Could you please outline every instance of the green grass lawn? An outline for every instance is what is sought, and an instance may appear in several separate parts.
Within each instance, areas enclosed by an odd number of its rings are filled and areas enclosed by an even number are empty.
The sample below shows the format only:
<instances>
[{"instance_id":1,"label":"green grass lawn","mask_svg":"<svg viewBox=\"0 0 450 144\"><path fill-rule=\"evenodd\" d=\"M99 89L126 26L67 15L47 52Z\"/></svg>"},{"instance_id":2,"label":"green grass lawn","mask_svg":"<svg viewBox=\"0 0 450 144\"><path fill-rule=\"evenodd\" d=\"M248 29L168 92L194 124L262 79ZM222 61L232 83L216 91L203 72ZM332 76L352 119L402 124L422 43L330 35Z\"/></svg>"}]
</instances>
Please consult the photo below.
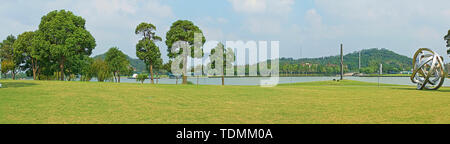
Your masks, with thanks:
<instances>
[{"instance_id":1,"label":"green grass lawn","mask_svg":"<svg viewBox=\"0 0 450 144\"><path fill-rule=\"evenodd\" d=\"M264 88L256 86L217 86L132 84L127 83L68 82L46 81L0 81L5 88L0 88L0 123L122 123L147 123L166 124L179 123L186 124L209 123L245 124L250 123L278 124L299 123L450 123L450 88L442 88L438 91L419 91L411 86L381 85L370 83L351 81L347 80L339 82L330 81L280 85L272 88Z\"/></svg>"}]
</instances>

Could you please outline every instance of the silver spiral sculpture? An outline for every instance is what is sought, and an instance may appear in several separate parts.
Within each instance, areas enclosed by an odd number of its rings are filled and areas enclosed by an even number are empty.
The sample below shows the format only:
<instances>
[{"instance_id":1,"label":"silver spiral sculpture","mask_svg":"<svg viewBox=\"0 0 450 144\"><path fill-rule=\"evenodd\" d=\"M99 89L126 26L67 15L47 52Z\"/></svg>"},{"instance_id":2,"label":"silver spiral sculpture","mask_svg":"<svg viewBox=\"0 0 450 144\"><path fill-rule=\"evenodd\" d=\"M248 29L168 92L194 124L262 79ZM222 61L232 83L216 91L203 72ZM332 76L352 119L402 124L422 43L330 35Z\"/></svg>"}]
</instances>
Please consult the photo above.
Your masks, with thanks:
<instances>
[{"instance_id":1,"label":"silver spiral sculpture","mask_svg":"<svg viewBox=\"0 0 450 144\"><path fill-rule=\"evenodd\" d=\"M443 58L436 53L431 50L427 48L420 48L415 54L413 58L413 73L411 76L411 80L412 82L417 84L417 89L419 90L426 89L431 90L435 90L439 89L442 85L444 81L447 74L446 74L443 61Z\"/></svg>"}]
</instances>

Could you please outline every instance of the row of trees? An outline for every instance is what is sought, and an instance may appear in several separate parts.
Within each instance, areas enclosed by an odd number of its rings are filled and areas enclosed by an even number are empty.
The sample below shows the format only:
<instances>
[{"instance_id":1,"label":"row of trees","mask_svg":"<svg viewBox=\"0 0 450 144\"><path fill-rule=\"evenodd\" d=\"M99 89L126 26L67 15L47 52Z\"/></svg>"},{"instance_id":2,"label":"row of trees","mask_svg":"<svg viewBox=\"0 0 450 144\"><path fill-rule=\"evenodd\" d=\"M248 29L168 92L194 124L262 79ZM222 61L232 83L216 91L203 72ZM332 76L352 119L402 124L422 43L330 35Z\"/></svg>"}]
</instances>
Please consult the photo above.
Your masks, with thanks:
<instances>
[{"instance_id":1,"label":"row of trees","mask_svg":"<svg viewBox=\"0 0 450 144\"><path fill-rule=\"evenodd\" d=\"M74 15L71 11L59 10L61 11L53 11L42 17L38 30L34 31L24 32L16 37L12 35L8 36L0 45L0 55L2 66L2 74L11 73L13 79L16 79L15 75L19 72L25 72L29 75L32 75L34 80L48 80L52 79L63 80L74 80L78 74L81 81L88 81L95 77L100 81L104 81L114 77L114 81L120 82L120 74L130 73L130 67L125 55L117 47L111 48L107 53L106 60L98 59L94 59L89 57L96 46L95 39L85 27L85 21L82 17Z\"/></svg>"},{"instance_id":2,"label":"row of trees","mask_svg":"<svg viewBox=\"0 0 450 144\"><path fill-rule=\"evenodd\" d=\"M165 43L167 46L168 56L171 60L179 56L183 56L183 59L179 66L187 73L187 61L188 57L193 58L202 58L204 55L202 47L206 40L201 29L190 21L186 20L179 20L174 22L166 34L166 38ZM160 50L158 46L154 43L162 41L162 38L156 35L156 26L150 23L143 22L136 27L135 34L141 36L141 40L136 44L136 56L145 62L149 68L151 83L154 83L153 69L165 69L169 72L171 68L172 60L163 65L162 62ZM219 52L223 54L223 61L212 61L210 64L213 66L210 68L215 68L216 63L225 65L226 64L231 65L232 61L226 61L227 55L234 55L233 50L229 48L227 50L222 43L218 43L218 45L213 49L211 51L209 56L212 60L216 55L214 54ZM175 52L172 48L175 43L181 41L187 42L188 46L189 47L185 50L189 50L190 55L182 55L185 49L179 48ZM186 74L182 76L182 84L186 84L188 83ZM199 34L200 38L200 43L195 44L195 34ZM225 69L223 69L222 74L222 85L224 85L224 79ZM196 55L194 54L196 51L201 52L201 55Z\"/></svg>"},{"instance_id":3,"label":"row of trees","mask_svg":"<svg viewBox=\"0 0 450 144\"><path fill-rule=\"evenodd\" d=\"M17 37L10 35L0 43L0 55L2 66L2 74L11 73L14 80L17 72L25 72L29 75L32 75L34 80L49 80L53 79L62 80L72 80L79 76L81 81L88 81L95 77L100 81L110 80L112 77L114 82L120 82L120 75L129 74L132 69L126 55L124 54L116 47L111 48L106 54L105 59L94 59L89 57L96 46L96 42L94 38L85 27L85 19L79 16L74 15L72 12L63 10L55 10L42 17L38 30L34 31L24 32ZM201 29L190 21L184 20L179 20L173 23L166 35L165 45L167 45L168 57L173 59L179 56L183 56L183 61L178 65L186 71L188 55L183 55L183 48L173 52L171 48L175 42L184 41L188 43L191 53L191 58L199 58L203 57L203 52L200 57L193 54L196 51L203 51L202 46L206 41ZM144 22L138 25L135 30L135 34L142 37L136 45L136 56L147 64L150 74L151 83L154 83L154 69L170 69L172 61L163 65L160 50L156 43L162 41L162 38L156 35L156 28L153 24ZM219 44L211 53L213 54L218 51L229 53L233 51L223 48L223 44ZM201 34L201 43L194 45L194 34ZM187 76L183 76L183 84L187 84ZM221 63L227 63L225 60Z\"/></svg>"},{"instance_id":4,"label":"row of trees","mask_svg":"<svg viewBox=\"0 0 450 144\"><path fill-rule=\"evenodd\" d=\"M21 34L16 38L10 34L2 43L0 49L0 54L2 61L2 73L11 72L15 80L15 74L20 71L26 71L32 74L34 79L48 79L51 77L64 80L66 75L68 76L73 75L67 79L70 80L75 75L81 73L81 66L92 52L96 45L95 39L85 27L85 20L81 17L75 15L69 11L62 10L60 11L53 11L42 17L38 30L34 31L25 32Z\"/></svg>"}]
</instances>

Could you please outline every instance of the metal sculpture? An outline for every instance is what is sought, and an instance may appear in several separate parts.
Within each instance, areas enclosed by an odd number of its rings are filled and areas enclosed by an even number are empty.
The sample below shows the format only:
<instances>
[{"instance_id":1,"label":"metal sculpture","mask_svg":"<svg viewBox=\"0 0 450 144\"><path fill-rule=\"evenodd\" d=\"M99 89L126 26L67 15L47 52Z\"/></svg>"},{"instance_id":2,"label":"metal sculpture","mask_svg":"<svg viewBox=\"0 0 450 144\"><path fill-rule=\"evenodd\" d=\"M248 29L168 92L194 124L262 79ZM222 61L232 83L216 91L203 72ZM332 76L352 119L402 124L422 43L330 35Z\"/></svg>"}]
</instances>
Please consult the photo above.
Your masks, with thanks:
<instances>
[{"instance_id":1,"label":"metal sculpture","mask_svg":"<svg viewBox=\"0 0 450 144\"><path fill-rule=\"evenodd\" d=\"M439 89L442 85L444 81L447 74L446 73L444 69L444 67L443 58L436 53L431 50L427 48L420 48L415 54L413 58L413 73L411 76L411 80L413 83L417 83L417 89L419 90L426 89L431 90L435 90Z\"/></svg>"}]
</instances>

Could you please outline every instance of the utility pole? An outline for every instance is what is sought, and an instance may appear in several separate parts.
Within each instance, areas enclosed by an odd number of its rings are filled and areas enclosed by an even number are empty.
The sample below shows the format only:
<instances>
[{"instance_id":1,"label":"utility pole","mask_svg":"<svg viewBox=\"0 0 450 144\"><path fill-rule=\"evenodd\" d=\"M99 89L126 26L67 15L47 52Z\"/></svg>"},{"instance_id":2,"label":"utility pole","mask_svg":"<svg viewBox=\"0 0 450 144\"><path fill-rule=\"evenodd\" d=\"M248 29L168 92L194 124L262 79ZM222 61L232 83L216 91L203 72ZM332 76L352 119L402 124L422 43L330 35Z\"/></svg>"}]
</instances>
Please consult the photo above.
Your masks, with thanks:
<instances>
[{"instance_id":1,"label":"utility pole","mask_svg":"<svg viewBox=\"0 0 450 144\"><path fill-rule=\"evenodd\" d=\"M378 78L378 88L380 85L380 77L382 74L382 65L380 62L380 66Z\"/></svg>"},{"instance_id":2,"label":"utility pole","mask_svg":"<svg viewBox=\"0 0 450 144\"><path fill-rule=\"evenodd\" d=\"M359 51L359 62L358 66L359 64L359 70L358 68L360 74L361 72L361 51Z\"/></svg>"},{"instance_id":3,"label":"utility pole","mask_svg":"<svg viewBox=\"0 0 450 144\"><path fill-rule=\"evenodd\" d=\"M383 74L382 69L383 71L383 66L384 65L380 64L380 68L379 73L381 76Z\"/></svg>"},{"instance_id":4,"label":"utility pole","mask_svg":"<svg viewBox=\"0 0 450 144\"><path fill-rule=\"evenodd\" d=\"M341 59L341 63L340 76L340 80L343 80L344 71L344 67L343 52L343 44L341 44L340 47Z\"/></svg>"}]
</instances>

